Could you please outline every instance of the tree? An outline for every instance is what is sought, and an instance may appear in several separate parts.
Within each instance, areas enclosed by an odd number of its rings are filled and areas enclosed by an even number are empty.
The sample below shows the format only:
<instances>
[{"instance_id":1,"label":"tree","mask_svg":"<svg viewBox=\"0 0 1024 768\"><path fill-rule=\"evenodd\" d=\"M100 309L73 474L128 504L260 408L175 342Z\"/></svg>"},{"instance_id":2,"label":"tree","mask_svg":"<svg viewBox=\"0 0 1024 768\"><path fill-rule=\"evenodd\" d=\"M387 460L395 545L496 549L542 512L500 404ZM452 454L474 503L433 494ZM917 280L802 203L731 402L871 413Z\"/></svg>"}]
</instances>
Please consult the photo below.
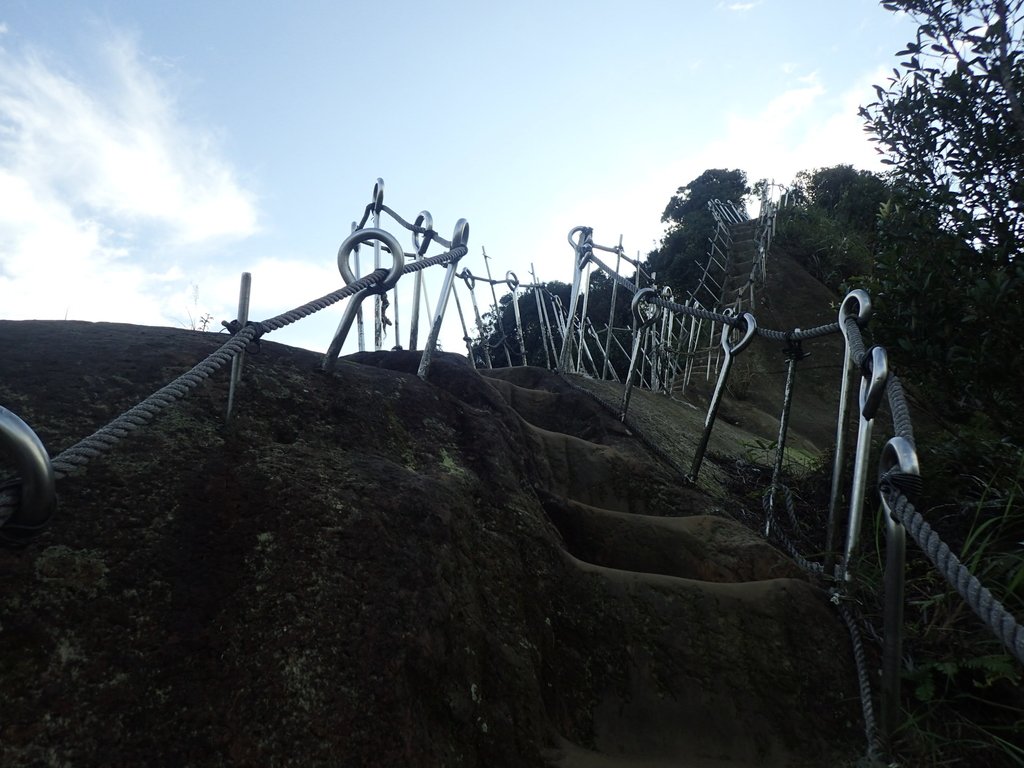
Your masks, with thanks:
<instances>
[{"instance_id":1,"label":"tree","mask_svg":"<svg viewBox=\"0 0 1024 768\"><path fill-rule=\"evenodd\" d=\"M902 348L920 380L930 381L950 415L973 419L975 412L988 415L999 434L1024 441L1024 419L1017 417L1024 402L1017 374L1024 362L1020 333L1024 320L1024 123L1021 94L1024 87L1024 0L885 0L885 9L908 12L919 24L916 39L898 53L904 59L886 86L876 86L878 100L860 111L892 168L893 197L880 222L876 275L880 301L878 319L884 342Z\"/></svg>"},{"instance_id":2,"label":"tree","mask_svg":"<svg viewBox=\"0 0 1024 768\"><path fill-rule=\"evenodd\" d=\"M876 86L878 100L860 111L898 176L941 212L941 225L997 263L1008 265L1024 246L1024 112L1021 95L1024 84L1024 11L1024 0L887 0L882 6L893 11L904 11L920 23L916 38L897 54L905 59L886 86Z\"/></svg>"},{"instance_id":3,"label":"tree","mask_svg":"<svg viewBox=\"0 0 1024 768\"><path fill-rule=\"evenodd\" d=\"M672 286L677 296L684 296L695 288L708 252L707 239L713 233L714 221L707 207L711 200L731 201L741 206L749 190L745 173L741 170L709 169L676 191L662 214L662 221L669 225L659 249L648 254L647 271L657 274L657 283Z\"/></svg>"}]
</instances>

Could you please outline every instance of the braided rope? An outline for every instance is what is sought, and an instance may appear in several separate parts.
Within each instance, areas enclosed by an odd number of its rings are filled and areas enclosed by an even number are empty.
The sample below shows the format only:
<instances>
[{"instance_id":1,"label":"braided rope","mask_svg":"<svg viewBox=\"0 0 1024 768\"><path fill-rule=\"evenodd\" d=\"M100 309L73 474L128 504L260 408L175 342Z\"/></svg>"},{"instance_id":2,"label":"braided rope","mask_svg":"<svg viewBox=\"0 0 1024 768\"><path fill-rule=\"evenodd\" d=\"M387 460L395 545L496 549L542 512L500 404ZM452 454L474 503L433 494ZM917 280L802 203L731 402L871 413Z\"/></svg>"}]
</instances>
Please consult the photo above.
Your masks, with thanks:
<instances>
[{"instance_id":1,"label":"braided rope","mask_svg":"<svg viewBox=\"0 0 1024 768\"><path fill-rule=\"evenodd\" d=\"M812 574L819 575L823 573L823 566L804 557L799 551L795 544L783 530L777 524L770 527L771 534L802 570ZM790 489L785 484L780 484L775 488L780 494L784 501L788 519L792 527L796 530L797 526L794 503ZM762 496L762 508L766 516L769 516L772 497L773 488L769 487Z\"/></svg>"},{"instance_id":2,"label":"braided rope","mask_svg":"<svg viewBox=\"0 0 1024 768\"><path fill-rule=\"evenodd\" d=\"M907 400L901 383L895 374L890 373L886 383L887 398L893 422L894 432L896 436L902 437L914 444L913 425L910 418Z\"/></svg>"},{"instance_id":3,"label":"braided rope","mask_svg":"<svg viewBox=\"0 0 1024 768\"><path fill-rule=\"evenodd\" d=\"M880 491L889 503L891 514L904 525L932 563L1017 660L1024 664L1024 628L960 561L932 528L898 487L888 480L882 480Z\"/></svg>"},{"instance_id":4,"label":"braided rope","mask_svg":"<svg viewBox=\"0 0 1024 768\"><path fill-rule=\"evenodd\" d=\"M107 452L134 431L150 422L159 413L187 396L214 373L246 349L249 343L265 334L285 327L351 296L360 291L378 285L386 278L388 270L379 269L338 290L264 321L247 325L223 345L189 370L158 390L87 437L63 451L51 460L55 479L60 479L82 470L93 459ZM467 253L468 249L463 246L445 253L404 265L403 274L420 271L429 267L457 260ZM0 491L0 526L4 525L17 508L19 497L15 489Z\"/></svg>"},{"instance_id":5,"label":"braided rope","mask_svg":"<svg viewBox=\"0 0 1024 768\"><path fill-rule=\"evenodd\" d=\"M884 750L878 731L875 719L870 679L864 647L859 628L852 610L840 600L834 599L833 601L846 625L850 635L857 674L867 743L867 757L870 762L879 761Z\"/></svg>"}]
</instances>

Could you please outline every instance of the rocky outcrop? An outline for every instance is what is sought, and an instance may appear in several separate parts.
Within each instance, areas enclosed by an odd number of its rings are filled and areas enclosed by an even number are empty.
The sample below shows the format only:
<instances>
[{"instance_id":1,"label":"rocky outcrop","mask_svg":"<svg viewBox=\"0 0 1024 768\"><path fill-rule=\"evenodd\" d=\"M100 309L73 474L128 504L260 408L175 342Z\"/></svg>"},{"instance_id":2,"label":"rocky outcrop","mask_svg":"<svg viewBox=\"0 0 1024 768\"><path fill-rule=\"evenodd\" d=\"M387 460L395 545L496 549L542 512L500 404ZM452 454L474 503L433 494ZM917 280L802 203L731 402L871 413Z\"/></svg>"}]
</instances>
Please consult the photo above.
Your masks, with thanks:
<instances>
[{"instance_id":1,"label":"rocky outcrop","mask_svg":"<svg viewBox=\"0 0 1024 768\"><path fill-rule=\"evenodd\" d=\"M355 356L329 376L318 371L318 355L265 342L247 361L236 414L225 427L226 374L74 477L59 482L60 508L48 529L21 549L0 549L0 763L6 766L62 765L413 766L840 766L860 752L856 690L847 635L826 599L788 560L729 517L729 500L691 489L593 401L547 372L527 368L488 380L453 355L436 360L429 383L415 377L416 354L397 352ZM4 367L0 401L34 426L52 454L63 449L197 361L225 338L191 332L104 324L0 322Z\"/></svg>"}]
</instances>

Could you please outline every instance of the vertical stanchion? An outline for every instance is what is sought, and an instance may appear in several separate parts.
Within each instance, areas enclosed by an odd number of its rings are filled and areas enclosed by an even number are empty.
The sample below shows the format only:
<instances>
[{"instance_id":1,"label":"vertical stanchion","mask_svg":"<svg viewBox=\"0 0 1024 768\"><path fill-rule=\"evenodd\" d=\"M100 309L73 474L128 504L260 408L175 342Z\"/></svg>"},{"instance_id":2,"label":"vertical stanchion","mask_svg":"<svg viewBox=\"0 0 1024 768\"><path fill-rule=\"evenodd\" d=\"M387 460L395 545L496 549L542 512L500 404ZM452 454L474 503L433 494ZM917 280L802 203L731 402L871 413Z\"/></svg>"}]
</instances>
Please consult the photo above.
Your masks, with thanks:
<instances>
[{"instance_id":1,"label":"vertical stanchion","mask_svg":"<svg viewBox=\"0 0 1024 768\"><path fill-rule=\"evenodd\" d=\"M519 280L515 273L511 271L506 271L506 282L512 294L512 302L516 326L517 341L519 348L522 367L527 365L527 356L525 348L525 338L523 333L520 309L518 303L518 294Z\"/></svg>"},{"instance_id":2,"label":"vertical stanchion","mask_svg":"<svg viewBox=\"0 0 1024 768\"><path fill-rule=\"evenodd\" d=\"M628 371L624 385L623 396L620 411L620 421L625 421L628 410L638 358L644 343L644 337L648 335L649 329L657 319L661 309L656 307L650 316L645 318L641 315L640 304L647 301L656 294L653 287L637 291L631 303L631 309L634 321L634 327L638 329L635 334Z\"/></svg>"},{"instance_id":3,"label":"vertical stanchion","mask_svg":"<svg viewBox=\"0 0 1024 768\"><path fill-rule=\"evenodd\" d=\"M383 293L379 292L374 295L374 351L380 351L382 347L383 306L382 301ZM384 179L378 178L373 189L373 208L372 219L374 228L379 230L380 220L380 214L382 209L384 194ZM380 269L381 246L379 240L374 240L374 270ZM395 259L402 258L402 253L394 254Z\"/></svg>"},{"instance_id":4,"label":"vertical stanchion","mask_svg":"<svg viewBox=\"0 0 1024 768\"><path fill-rule=\"evenodd\" d=\"M487 369L493 369L489 346L489 341L475 296L475 278L468 268L464 268L460 276L465 282L470 294L476 324L480 340L480 346L483 352L484 360Z\"/></svg>"},{"instance_id":5,"label":"vertical stanchion","mask_svg":"<svg viewBox=\"0 0 1024 768\"><path fill-rule=\"evenodd\" d=\"M530 268L532 283L532 288L536 301L538 317L538 323L541 341L545 356L545 363L548 370L552 369L545 326L545 315L540 295L541 287L538 282L533 263Z\"/></svg>"},{"instance_id":6,"label":"vertical stanchion","mask_svg":"<svg viewBox=\"0 0 1024 768\"><path fill-rule=\"evenodd\" d=\"M870 296L864 290L858 289L851 292L845 297L838 314L838 324L843 335L845 344L836 434L836 438L825 545L824 572L828 578L833 576L836 556L835 533L839 524L841 486L845 459L846 435L848 427L851 380L853 373L853 364L850 337L846 322L848 318L855 318L856 324L862 329L867 325L872 313ZM856 304L856 316L853 312Z\"/></svg>"},{"instance_id":7,"label":"vertical stanchion","mask_svg":"<svg viewBox=\"0 0 1024 768\"><path fill-rule=\"evenodd\" d=\"M577 226L570 231L567 238L570 244L574 249L574 271L568 311L563 332L561 352L558 356L558 370L563 373L569 372L569 366L572 355L571 347L574 336L575 313L582 279L582 271L589 257L589 252L586 247L591 243L592 231L589 227ZM575 241L572 236L579 232L579 240Z\"/></svg>"},{"instance_id":8,"label":"vertical stanchion","mask_svg":"<svg viewBox=\"0 0 1024 768\"><path fill-rule=\"evenodd\" d=\"M601 375L602 380L607 379L610 365L610 357L616 307L618 281L613 278L612 283L609 316L607 334L604 349L604 363ZM616 264L615 271L617 277L620 269L623 250L622 245L622 235L620 234L619 246L616 250Z\"/></svg>"},{"instance_id":9,"label":"vertical stanchion","mask_svg":"<svg viewBox=\"0 0 1024 768\"><path fill-rule=\"evenodd\" d=\"M690 483L695 484L699 473L718 411L734 356L739 354L748 346L756 331L756 321L753 315L746 312L743 316L746 326L743 337L734 346L730 338L733 327L726 324L722 329L721 346L724 353L724 359L706 417L703 434L695 454L688 479Z\"/></svg>"},{"instance_id":10,"label":"vertical stanchion","mask_svg":"<svg viewBox=\"0 0 1024 768\"><path fill-rule=\"evenodd\" d=\"M485 248L481 247L486 271L492 294L494 311L493 316L496 322L499 316L498 311L498 302L496 294L495 285L489 265L490 258L487 256ZM512 366L511 356L505 339L504 326L497 328L501 332L502 340L502 344L505 354L508 368Z\"/></svg>"},{"instance_id":11,"label":"vertical stanchion","mask_svg":"<svg viewBox=\"0 0 1024 768\"><path fill-rule=\"evenodd\" d=\"M789 418L794 388L796 363L808 355L802 351L802 346L800 342L789 338L783 351L787 365L787 373L785 386L783 407L780 419L775 458L765 522L764 534L766 538L770 537L772 525L774 521L775 499L781 485L780 480L783 466Z\"/></svg>"},{"instance_id":12,"label":"vertical stanchion","mask_svg":"<svg viewBox=\"0 0 1024 768\"><path fill-rule=\"evenodd\" d=\"M454 279L459 258L454 259L448 264L437 307L425 347L418 368L417 374L423 381L427 379L433 355L436 350L437 341L445 312L449 296L454 293ZM465 219L459 219L456 224L452 239L452 249L468 247L469 225ZM472 354L470 349L470 359L472 359Z\"/></svg>"},{"instance_id":13,"label":"vertical stanchion","mask_svg":"<svg viewBox=\"0 0 1024 768\"><path fill-rule=\"evenodd\" d=\"M882 730L886 751L890 751L892 738L900 722L900 686L902 662L902 648L905 578L906 536L904 526L893 517L886 492L881 493L886 525L886 563L884 575L884 625L881 694L881 708ZM916 450L910 441L901 437L894 437L884 447L879 464L879 483L880 489L887 483L899 487L908 498L918 490L920 472Z\"/></svg>"},{"instance_id":14,"label":"vertical stanchion","mask_svg":"<svg viewBox=\"0 0 1024 768\"><path fill-rule=\"evenodd\" d=\"M885 348L876 346L868 350L860 390L860 417L848 516L847 538L844 556L841 566L843 579L851 580L852 560L858 548L866 487L873 421L885 391L886 382L888 378L888 363Z\"/></svg>"},{"instance_id":15,"label":"vertical stanchion","mask_svg":"<svg viewBox=\"0 0 1024 768\"><path fill-rule=\"evenodd\" d=\"M251 273L243 272L241 276L237 321L239 329L244 328L248 320L251 286ZM240 380L244 357L244 350L233 358L230 379L226 416L226 422L230 422L234 404L237 386Z\"/></svg>"}]
</instances>

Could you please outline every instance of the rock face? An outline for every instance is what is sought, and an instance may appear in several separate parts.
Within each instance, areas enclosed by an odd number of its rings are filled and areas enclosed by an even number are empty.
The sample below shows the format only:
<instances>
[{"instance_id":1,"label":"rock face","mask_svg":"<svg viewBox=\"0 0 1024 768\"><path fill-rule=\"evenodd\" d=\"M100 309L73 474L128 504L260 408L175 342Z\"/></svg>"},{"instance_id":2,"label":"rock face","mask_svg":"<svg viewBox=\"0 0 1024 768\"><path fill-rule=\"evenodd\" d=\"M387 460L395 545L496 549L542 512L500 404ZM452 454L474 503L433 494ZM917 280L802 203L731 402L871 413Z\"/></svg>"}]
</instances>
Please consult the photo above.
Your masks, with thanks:
<instances>
[{"instance_id":1,"label":"rock face","mask_svg":"<svg viewBox=\"0 0 1024 768\"><path fill-rule=\"evenodd\" d=\"M354 355L329 376L318 371L319 356L268 342L248 357L235 415L225 427L226 373L75 476L58 482L59 511L46 531L20 549L0 549L0 761L1 765L408 766L817 766L850 764L861 751L859 708L847 634L827 600L786 558L728 516L728 502L680 485L679 477L591 399L544 370L515 369L484 378L455 356L441 356L426 383L414 376L418 355L400 352ZM214 350L225 336L107 324L0 322L0 402L28 421L55 455Z\"/></svg>"}]
</instances>

